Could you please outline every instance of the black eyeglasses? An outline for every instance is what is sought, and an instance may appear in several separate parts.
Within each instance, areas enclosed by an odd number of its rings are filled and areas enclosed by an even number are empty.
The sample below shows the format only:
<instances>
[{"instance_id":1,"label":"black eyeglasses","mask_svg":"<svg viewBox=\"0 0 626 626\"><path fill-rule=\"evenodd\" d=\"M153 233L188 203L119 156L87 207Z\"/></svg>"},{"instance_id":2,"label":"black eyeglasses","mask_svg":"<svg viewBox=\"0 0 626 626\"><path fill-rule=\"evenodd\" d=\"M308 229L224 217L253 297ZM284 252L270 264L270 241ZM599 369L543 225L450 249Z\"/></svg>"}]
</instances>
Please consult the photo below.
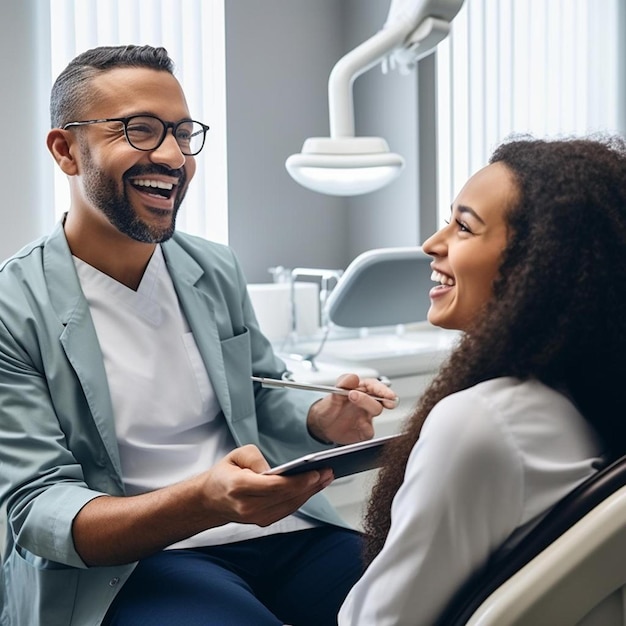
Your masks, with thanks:
<instances>
[{"instance_id":1,"label":"black eyeglasses","mask_svg":"<svg viewBox=\"0 0 626 626\"><path fill-rule=\"evenodd\" d=\"M102 123L117 122L122 124L126 139L133 148L142 151L149 151L156 150L163 142L170 127L183 155L190 156L197 155L203 148L209 126L197 121L187 119L177 122L166 122L155 116L149 115L134 115L129 117L100 119L70 122L62 126L63 130L73 127Z\"/></svg>"}]
</instances>

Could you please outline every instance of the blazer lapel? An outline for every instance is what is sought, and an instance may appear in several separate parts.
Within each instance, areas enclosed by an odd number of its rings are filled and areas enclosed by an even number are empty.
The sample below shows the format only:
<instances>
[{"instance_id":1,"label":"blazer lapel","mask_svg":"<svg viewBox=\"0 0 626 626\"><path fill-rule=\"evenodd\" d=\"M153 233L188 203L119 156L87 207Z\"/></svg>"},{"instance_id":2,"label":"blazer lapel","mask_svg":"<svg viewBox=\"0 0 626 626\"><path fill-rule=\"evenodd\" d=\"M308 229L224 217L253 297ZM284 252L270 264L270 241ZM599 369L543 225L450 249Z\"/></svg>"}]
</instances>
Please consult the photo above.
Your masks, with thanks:
<instances>
[{"instance_id":1,"label":"blazer lapel","mask_svg":"<svg viewBox=\"0 0 626 626\"><path fill-rule=\"evenodd\" d=\"M164 254L173 283L207 371L225 418L230 422L232 417L232 407L229 392L229 388L221 348L221 340L215 319L215 301L213 296L196 286L199 279L204 275L204 271L196 261L191 257L174 241L170 240L163 247Z\"/></svg>"},{"instance_id":2,"label":"blazer lapel","mask_svg":"<svg viewBox=\"0 0 626 626\"><path fill-rule=\"evenodd\" d=\"M60 340L66 355L81 384L92 415L111 461L117 473L121 476L121 467L114 424L113 411L102 354L87 303L82 293L69 248L60 223L48 239L44 251L44 270L52 304L64 327Z\"/></svg>"}]
</instances>

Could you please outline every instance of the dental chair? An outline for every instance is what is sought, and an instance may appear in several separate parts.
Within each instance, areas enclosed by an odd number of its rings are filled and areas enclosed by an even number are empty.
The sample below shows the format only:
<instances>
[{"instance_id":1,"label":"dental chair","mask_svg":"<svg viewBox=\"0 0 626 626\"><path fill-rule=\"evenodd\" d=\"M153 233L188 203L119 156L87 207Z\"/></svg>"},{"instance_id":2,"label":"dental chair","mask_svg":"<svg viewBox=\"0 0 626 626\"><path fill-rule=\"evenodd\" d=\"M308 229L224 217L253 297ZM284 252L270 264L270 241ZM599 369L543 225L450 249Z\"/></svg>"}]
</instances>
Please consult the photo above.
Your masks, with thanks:
<instances>
[{"instance_id":1,"label":"dental chair","mask_svg":"<svg viewBox=\"0 0 626 626\"><path fill-rule=\"evenodd\" d=\"M437 622L437 626L608 626L626 623L621 589L626 583L626 455L603 468L560 501L521 543L505 554L496 552L485 567L474 575L458 592Z\"/></svg>"},{"instance_id":2,"label":"dental chair","mask_svg":"<svg viewBox=\"0 0 626 626\"><path fill-rule=\"evenodd\" d=\"M419 246L372 249L365 252L356 257L346 269L336 286L330 293L326 303L325 312L328 319L338 326L350 328L376 327L410 323L425 319L430 305L428 293L432 286L430 264L432 260Z\"/></svg>"},{"instance_id":3,"label":"dental chair","mask_svg":"<svg viewBox=\"0 0 626 626\"><path fill-rule=\"evenodd\" d=\"M322 300L322 339L305 354L297 354L298 345L288 354L289 358L306 363L311 371L317 371L315 360L327 346L326 342L333 327L348 329L367 329L396 326L419 322L426 319L430 303L428 292L432 287L430 263L432 259L419 246L372 249L359 254L339 276L334 287ZM292 280L296 273L316 272L329 275L338 272L331 270L308 270L299 268L292 271ZM296 315L292 299L292 319Z\"/></svg>"}]
</instances>

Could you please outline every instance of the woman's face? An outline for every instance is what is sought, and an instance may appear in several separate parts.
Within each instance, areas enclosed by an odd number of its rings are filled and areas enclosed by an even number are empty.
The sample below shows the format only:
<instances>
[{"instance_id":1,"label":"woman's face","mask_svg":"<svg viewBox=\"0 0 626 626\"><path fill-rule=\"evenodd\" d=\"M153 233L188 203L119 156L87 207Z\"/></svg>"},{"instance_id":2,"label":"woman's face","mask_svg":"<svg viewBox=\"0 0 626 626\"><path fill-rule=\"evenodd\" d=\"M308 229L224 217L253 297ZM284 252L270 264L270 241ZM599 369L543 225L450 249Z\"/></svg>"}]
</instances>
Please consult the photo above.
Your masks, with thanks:
<instances>
[{"instance_id":1,"label":"woman's face","mask_svg":"<svg viewBox=\"0 0 626 626\"><path fill-rule=\"evenodd\" d=\"M512 173L504 164L497 162L480 170L468 180L452 204L450 223L423 242L423 250L432 257L432 279L439 284L429 292L431 303L427 318L432 324L444 328L466 331L493 293L493 285L507 241L507 230L504 213L516 200L518 191Z\"/></svg>"}]
</instances>

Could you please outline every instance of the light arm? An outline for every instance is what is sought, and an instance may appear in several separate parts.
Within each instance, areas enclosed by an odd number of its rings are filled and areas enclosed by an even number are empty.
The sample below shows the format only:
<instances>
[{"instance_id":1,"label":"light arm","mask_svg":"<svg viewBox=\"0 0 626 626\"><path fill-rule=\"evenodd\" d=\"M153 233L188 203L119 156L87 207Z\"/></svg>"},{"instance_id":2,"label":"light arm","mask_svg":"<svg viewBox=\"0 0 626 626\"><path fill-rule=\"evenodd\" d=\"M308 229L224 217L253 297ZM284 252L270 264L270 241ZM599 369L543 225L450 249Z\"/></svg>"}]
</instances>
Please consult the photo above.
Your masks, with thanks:
<instances>
[{"instance_id":1,"label":"light arm","mask_svg":"<svg viewBox=\"0 0 626 626\"><path fill-rule=\"evenodd\" d=\"M399 155L391 153L385 140L378 137L355 137L355 129L352 82L360 75L387 57L396 65L405 70L431 51L449 33L449 23L458 12L465 0L393 0L384 28L339 60L331 72L328 85L330 137L314 137L306 140L301 153L292 155L286 160L286 167L291 176L302 185L319 192L337 195L356 195L377 190L397 178L405 162Z\"/></svg>"}]
</instances>

